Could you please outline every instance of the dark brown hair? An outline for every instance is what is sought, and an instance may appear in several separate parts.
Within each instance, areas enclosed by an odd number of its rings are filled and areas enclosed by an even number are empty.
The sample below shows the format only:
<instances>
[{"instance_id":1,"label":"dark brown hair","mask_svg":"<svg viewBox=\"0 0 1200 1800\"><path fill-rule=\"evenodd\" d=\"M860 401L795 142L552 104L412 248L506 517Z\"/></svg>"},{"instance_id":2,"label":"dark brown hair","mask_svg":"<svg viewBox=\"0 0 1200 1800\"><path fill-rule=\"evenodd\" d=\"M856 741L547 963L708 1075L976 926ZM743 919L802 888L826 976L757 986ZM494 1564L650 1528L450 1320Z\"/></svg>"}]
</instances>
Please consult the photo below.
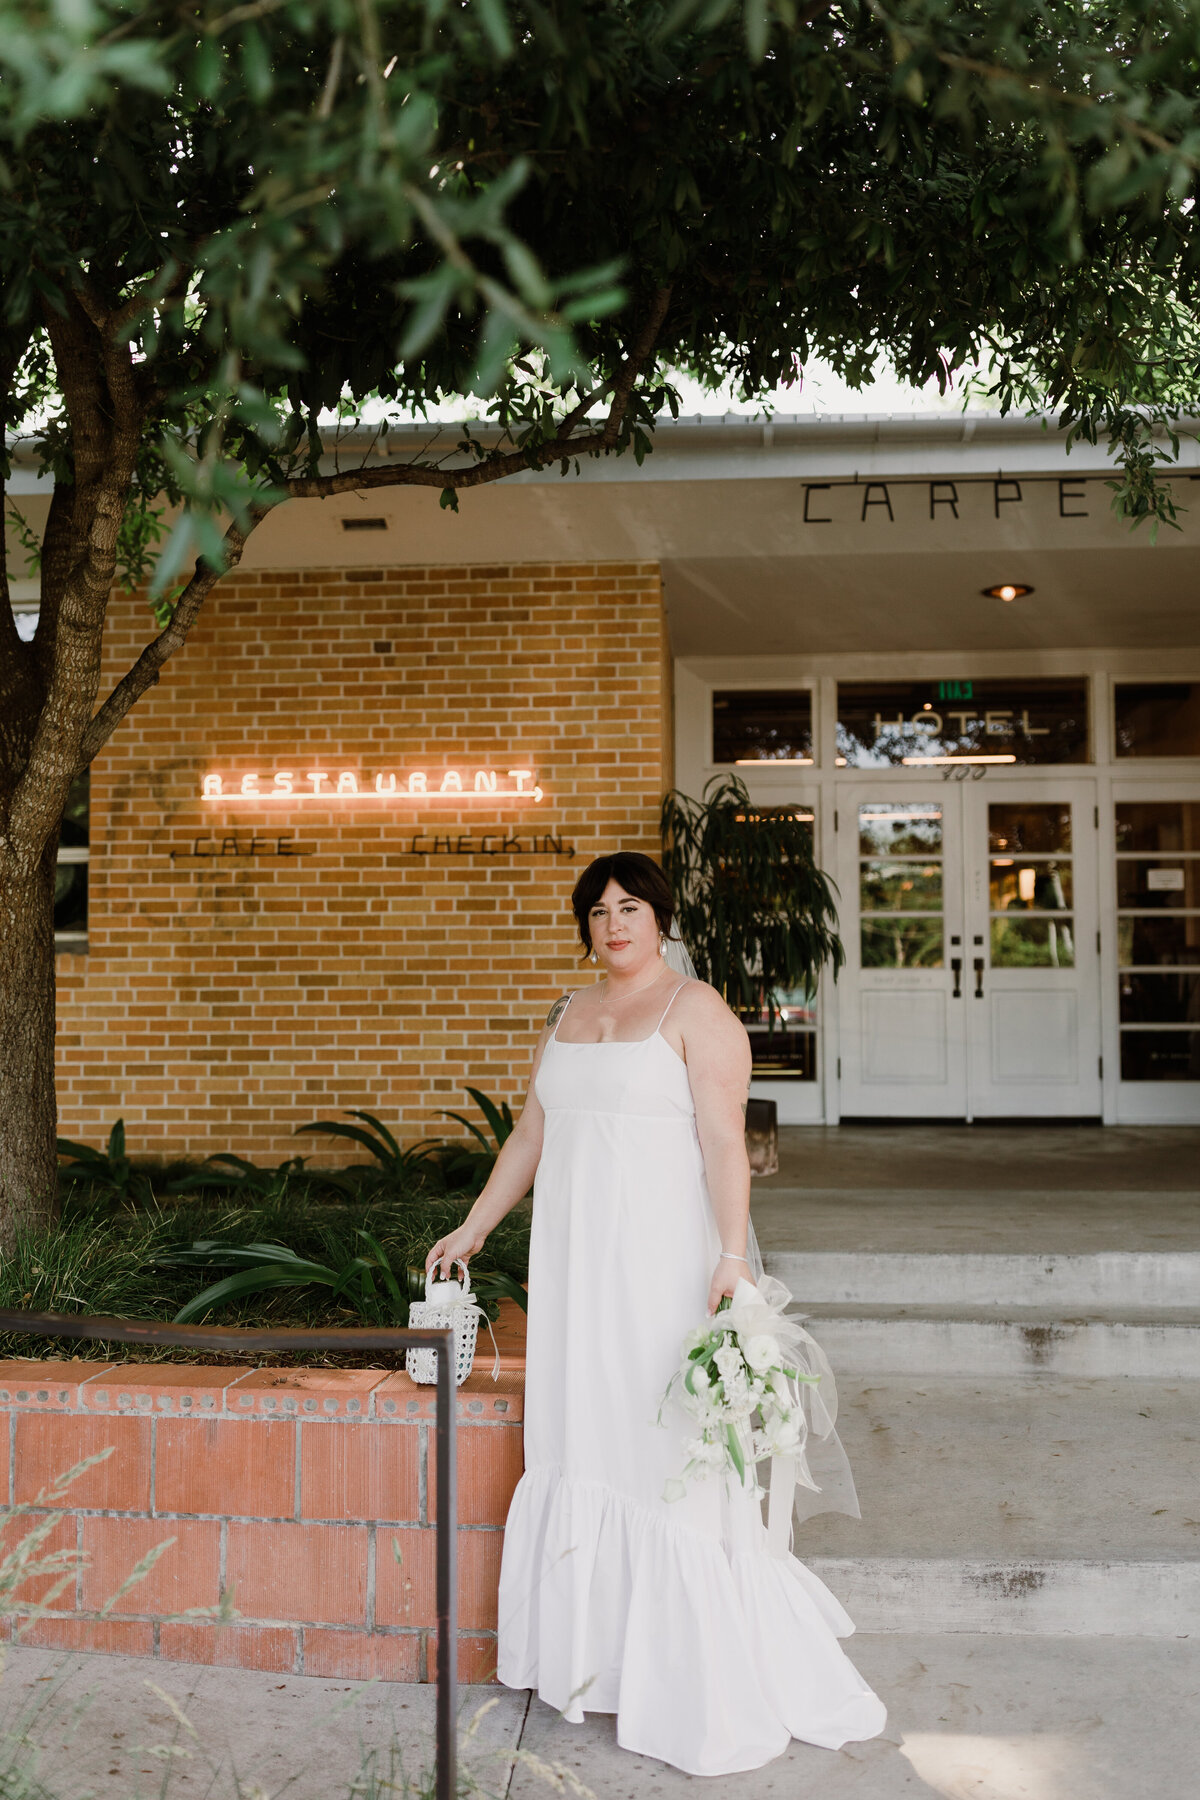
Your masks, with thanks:
<instances>
[{"instance_id":1,"label":"dark brown hair","mask_svg":"<svg viewBox=\"0 0 1200 1800\"><path fill-rule=\"evenodd\" d=\"M614 880L627 894L652 905L660 933L669 934L674 916L674 902L668 882L660 867L647 855L634 851L621 851L594 859L582 873L573 890L571 902L585 956L591 953L592 943L588 913L601 897L610 880Z\"/></svg>"}]
</instances>

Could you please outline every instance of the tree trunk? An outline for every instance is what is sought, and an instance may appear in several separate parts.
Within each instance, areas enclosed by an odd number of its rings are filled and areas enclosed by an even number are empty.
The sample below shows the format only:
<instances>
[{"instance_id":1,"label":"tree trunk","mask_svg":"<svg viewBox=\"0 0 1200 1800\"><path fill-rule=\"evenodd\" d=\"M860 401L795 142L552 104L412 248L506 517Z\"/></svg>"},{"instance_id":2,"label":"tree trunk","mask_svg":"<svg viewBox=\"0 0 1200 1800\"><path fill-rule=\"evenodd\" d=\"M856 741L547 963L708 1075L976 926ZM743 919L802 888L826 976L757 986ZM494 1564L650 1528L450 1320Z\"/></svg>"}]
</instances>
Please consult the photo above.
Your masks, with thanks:
<instances>
[{"instance_id":1,"label":"tree trunk","mask_svg":"<svg viewBox=\"0 0 1200 1800\"><path fill-rule=\"evenodd\" d=\"M53 910L58 833L54 833L33 873L22 872L11 854L0 853L0 1251L10 1250L17 1230L48 1223L55 1214L57 1199L57 1112L54 1076L56 1006Z\"/></svg>"}]
</instances>

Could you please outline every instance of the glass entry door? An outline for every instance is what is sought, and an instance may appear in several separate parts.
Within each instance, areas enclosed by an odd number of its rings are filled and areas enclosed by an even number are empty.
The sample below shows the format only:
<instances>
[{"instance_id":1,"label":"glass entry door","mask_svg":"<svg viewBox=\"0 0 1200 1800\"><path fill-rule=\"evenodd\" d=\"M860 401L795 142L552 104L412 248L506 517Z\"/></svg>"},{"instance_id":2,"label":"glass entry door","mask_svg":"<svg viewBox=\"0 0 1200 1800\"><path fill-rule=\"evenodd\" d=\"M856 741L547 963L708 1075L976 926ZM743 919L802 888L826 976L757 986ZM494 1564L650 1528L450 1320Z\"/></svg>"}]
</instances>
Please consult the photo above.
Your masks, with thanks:
<instances>
[{"instance_id":1,"label":"glass entry door","mask_svg":"<svg viewBox=\"0 0 1200 1800\"><path fill-rule=\"evenodd\" d=\"M964 836L968 847L966 913L971 980L968 1007L968 1058L971 1113L977 1117L1099 1116L1102 1110L1097 843L1093 783L979 783L963 784Z\"/></svg>"},{"instance_id":2,"label":"glass entry door","mask_svg":"<svg viewBox=\"0 0 1200 1800\"><path fill-rule=\"evenodd\" d=\"M837 801L842 927L848 961L838 983L840 1035L840 1105L843 1116L964 1117L967 1111L965 1040L961 794L957 784L911 782L895 793L890 782L878 784L886 797L857 786L840 790Z\"/></svg>"},{"instance_id":3,"label":"glass entry door","mask_svg":"<svg viewBox=\"0 0 1200 1800\"><path fill-rule=\"evenodd\" d=\"M848 964L838 985L841 1052L840 1104L843 1116L925 1117L1092 1116L1101 1110L1096 834L1091 783L955 781L884 787L885 800L857 784L838 793L839 873Z\"/></svg>"}]
</instances>

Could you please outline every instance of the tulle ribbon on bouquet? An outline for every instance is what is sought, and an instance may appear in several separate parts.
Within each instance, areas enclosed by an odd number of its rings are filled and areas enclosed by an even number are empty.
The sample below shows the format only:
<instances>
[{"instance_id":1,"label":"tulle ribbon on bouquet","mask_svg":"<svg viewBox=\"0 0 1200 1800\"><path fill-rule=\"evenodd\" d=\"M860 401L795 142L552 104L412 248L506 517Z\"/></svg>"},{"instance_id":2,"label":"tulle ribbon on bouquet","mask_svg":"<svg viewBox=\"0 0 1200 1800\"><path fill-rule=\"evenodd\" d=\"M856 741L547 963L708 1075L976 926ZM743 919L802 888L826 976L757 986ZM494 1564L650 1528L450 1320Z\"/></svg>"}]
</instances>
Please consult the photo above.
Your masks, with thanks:
<instances>
[{"instance_id":1,"label":"tulle ribbon on bouquet","mask_svg":"<svg viewBox=\"0 0 1200 1800\"><path fill-rule=\"evenodd\" d=\"M772 1453L768 1508L768 1545L774 1554L785 1555L789 1549L796 1485L820 1493L809 1462L809 1438L836 1440L837 1394L832 1368L824 1351L808 1331L784 1311L793 1299L790 1290L777 1279L763 1273L755 1285L742 1278L737 1283L730 1307L713 1316L711 1328L736 1333L743 1347L755 1338L773 1340L779 1350L779 1361L798 1373L786 1377L790 1406L803 1422L797 1445Z\"/></svg>"}]
</instances>

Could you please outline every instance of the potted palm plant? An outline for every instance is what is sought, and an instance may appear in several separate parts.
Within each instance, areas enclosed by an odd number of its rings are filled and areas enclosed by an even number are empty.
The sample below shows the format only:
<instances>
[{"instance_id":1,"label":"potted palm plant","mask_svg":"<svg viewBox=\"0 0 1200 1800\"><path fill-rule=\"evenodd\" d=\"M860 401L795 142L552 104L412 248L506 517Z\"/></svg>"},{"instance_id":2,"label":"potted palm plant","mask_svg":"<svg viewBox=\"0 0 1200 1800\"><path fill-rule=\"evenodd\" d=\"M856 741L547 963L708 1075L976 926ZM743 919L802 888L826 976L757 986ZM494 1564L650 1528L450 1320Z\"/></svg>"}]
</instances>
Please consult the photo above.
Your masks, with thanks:
<instances>
[{"instance_id":1,"label":"potted palm plant","mask_svg":"<svg viewBox=\"0 0 1200 1800\"><path fill-rule=\"evenodd\" d=\"M700 801L672 789L662 803L663 868L673 891L678 926L701 978L711 983L749 1025L764 1022L770 1038L789 994L815 991L820 971L828 964L836 977L845 957L837 929L836 888L815 863L810 817L799 807L755 805L738 777L718 776L707 784ZM774 1101L753 1101L746 1120L754 1172L771 1173L777 1165L777 1121Z\"/></svg>"}]
</instances>

